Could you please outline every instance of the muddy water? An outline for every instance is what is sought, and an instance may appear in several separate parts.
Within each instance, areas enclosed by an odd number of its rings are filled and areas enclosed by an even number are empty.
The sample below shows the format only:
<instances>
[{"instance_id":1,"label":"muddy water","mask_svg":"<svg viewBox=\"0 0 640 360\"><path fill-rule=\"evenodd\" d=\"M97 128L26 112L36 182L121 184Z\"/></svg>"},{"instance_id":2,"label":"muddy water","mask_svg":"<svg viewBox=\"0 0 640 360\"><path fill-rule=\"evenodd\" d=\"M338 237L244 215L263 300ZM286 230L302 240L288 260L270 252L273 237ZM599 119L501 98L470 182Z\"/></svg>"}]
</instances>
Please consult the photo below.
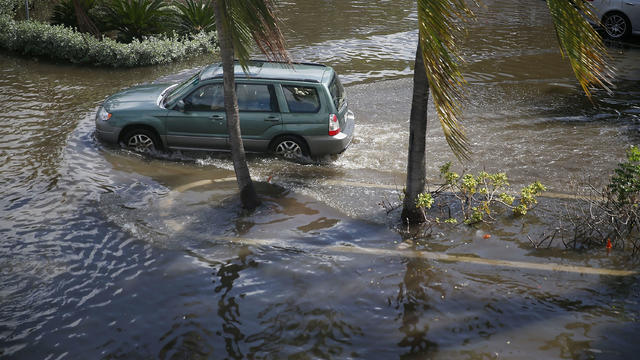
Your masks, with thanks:
<instances>
[{"instance_id":1,"label":"muddy water","mask_svg":"<svg viewBox=\"0 0 640 360\"><path fill-rule=\"evenodd\" d=\"M177 154L151 159L103 146L93 139L93 115L100 102L114 91L139 83L182 78L212 60L202 57L169 66L130 70L87 69L0 54L0 195L0 358L6 358L382 358L631 358L637 349L636 338L640 310L638 276L607 276L434 260L419 256L423 251L521 262L620 269L631 266L620 253L564 251L561 247L533 250L527 238L548 231L549 214L557 204L548 199L524 222L506 217L487 227L446 229L408 246L394 229L398 222L377 205L382 199L394 200L403 185L413 47L416 40L413 1L284 1L285 29L295 59L329 63L342 73L358 123L355 143L339 159L304 165L250 155L250 166L265 203L255 214L245 215L239 210L231 162L225 154ZM596 93L593 106L584 98L560 56L543 1L528 3L495 0L485 2L465 44L465 74L469 83L464 122L473 144L473 161L456 167L507 171L516 185L537 178L559 193L567 190L574 179L603 183L628 144L638 144L640 113L640 51L638 38L626 45L612 44L611 51L619 72L614 94ZM429 177L437 177L437 166L452 159L434 117L429 126Z\"/></svg>"}]
</instances>

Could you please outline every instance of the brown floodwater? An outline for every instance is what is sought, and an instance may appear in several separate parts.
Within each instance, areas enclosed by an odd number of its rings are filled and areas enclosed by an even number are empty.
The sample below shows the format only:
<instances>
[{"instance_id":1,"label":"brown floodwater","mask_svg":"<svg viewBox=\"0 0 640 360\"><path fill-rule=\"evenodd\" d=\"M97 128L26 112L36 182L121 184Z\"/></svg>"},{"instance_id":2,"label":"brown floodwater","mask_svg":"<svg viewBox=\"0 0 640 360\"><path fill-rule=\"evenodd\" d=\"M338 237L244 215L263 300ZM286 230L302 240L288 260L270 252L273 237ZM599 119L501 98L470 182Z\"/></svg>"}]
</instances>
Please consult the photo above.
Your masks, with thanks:
<instances>
[{"instance_id":1,"label":"brown floodwater","mask_svg":"<svg viewBox=\"0 0 640 360\"><path fill-rule=\"evenodd\" d=\"M380 201L396 201L404 182L413 56L417 39L415 1L303 0L280 2L289 48L294 60L326 62L341 73L357 123L355 141L341 157L303 165L260 155L249 155L249 165L265 203L250 216L241 211L228 154L177 153L150 159L100 144L93 136L95 111L106 96L134 84L182 79L216 58L204 55L172 65L127 70L78 67L0 53L0 294L0 358L15 359L196 359L291 358L295 359L554 358L633 358L638 349L640 277L547 270L530 264L559 264L570 270L578 266L602 269L638 269L618 248L611 252L566 250L558 243L548 249L534 249L529 240L550 231L559 201L543 197L538 208L521 220L503 214L493 224L437 228L432 234L407 243L398 230L398 212L387 214ZM584 97L566 62L562 60L545 3L484 0L463 47L468 85L463 120L472 143L472 161L454 164L456 169L506 171L515 186L539 179L555 193L570 193L576 181L603 185L629 145L640 143L640 39L609 45L617 76L613 94L597 91L592 103ZM427 177L436 179L439 165L454 159L435 117L429 117ZM512 263L473 262L469 258L506 260Z\"/></svg>"}]
</instances>

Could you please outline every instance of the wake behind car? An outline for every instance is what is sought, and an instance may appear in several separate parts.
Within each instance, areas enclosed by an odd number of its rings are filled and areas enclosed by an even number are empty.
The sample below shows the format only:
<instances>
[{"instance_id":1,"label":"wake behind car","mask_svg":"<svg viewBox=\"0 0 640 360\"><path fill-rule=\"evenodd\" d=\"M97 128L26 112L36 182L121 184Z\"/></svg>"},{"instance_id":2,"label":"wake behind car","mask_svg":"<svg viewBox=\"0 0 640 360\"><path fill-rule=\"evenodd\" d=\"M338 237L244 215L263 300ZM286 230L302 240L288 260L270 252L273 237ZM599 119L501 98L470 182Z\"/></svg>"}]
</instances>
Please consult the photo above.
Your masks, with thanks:
<instances>
[{"instance_id":1,"label":"wake behind car","mask_svg":"<svg viewBox=\"0 0 640 360\"><path fill-rule=\"evenodd\" d=\"M270 152L289 158L305 156L316 157L341 153L348 147L353 137L355 122L354 114L349 110L344 91L337 74L331 67L314 63L284 63L261 61L251 61L246 74L238 63L235 67L236 87L240 117L240 126L245 150L255 152ZM107 98L99 109L96 118L96 137L107 143L119 144L138 152L150 152L158 150L230 150L223 93L222 64L214 64L204 68L193 76L179 84L156 84L139 86L127 89Z\"/></svg>"}]
</instances>

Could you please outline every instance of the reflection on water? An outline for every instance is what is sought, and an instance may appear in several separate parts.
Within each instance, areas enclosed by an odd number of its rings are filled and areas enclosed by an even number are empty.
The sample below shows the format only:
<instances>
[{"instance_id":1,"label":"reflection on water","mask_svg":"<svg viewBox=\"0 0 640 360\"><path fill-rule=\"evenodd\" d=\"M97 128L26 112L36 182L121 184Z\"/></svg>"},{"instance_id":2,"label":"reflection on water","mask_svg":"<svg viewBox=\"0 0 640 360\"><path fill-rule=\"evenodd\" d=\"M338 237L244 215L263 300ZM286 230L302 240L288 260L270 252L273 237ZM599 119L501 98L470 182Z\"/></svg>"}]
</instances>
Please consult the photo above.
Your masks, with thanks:
<instances>
[{"instance_id":1,"label":"reflection on water","mask_svg":"<svg viewBox=\"0 0 640 360\"><path fill-rule=\"evenodd\" d=\"M181 79L213 60L203 56L175 65L127 70L78 68L0 54L0 122L0 294L0 358L69 358L410 358L633 358L640 311L638 279L498 267L342 251L336 246L393 249L404 239L392 229L398 224L377 205L382 199L395 200L403 189L413 54L416 38L414 1L282 1L285 31L294 59L329 63L344 77L351 106L358 120L354 144L339 158L314 164L296 164L260 155L249 155L249 164L265 203L252 215L240 210L231 162L226 154L178 153L151 159L101 145L93 137L93 113L108 94L138 83ZM637 144L640 115L640 69L638 39L627 45L609 44L618 73L614 95L596 91L593 106L580 92L569 67L561 59L544 2L484 1L464 46L464 71L469 84L463 120L473 144L473 162L457 166L472 170L507 171L516 185L537 178L556 191L565 191L573 179L603 183L628 144ZM413 245L415 249L487 258L612 268L629 266L618 253L576 253L557 248L533 250L526 236L543 233L558 204L547 198L525 222L508 216L489 226L444 228ZM435 118L429 120L428 177L437 177L437 166L452 159Z\"/></svg>"}]
</instances>

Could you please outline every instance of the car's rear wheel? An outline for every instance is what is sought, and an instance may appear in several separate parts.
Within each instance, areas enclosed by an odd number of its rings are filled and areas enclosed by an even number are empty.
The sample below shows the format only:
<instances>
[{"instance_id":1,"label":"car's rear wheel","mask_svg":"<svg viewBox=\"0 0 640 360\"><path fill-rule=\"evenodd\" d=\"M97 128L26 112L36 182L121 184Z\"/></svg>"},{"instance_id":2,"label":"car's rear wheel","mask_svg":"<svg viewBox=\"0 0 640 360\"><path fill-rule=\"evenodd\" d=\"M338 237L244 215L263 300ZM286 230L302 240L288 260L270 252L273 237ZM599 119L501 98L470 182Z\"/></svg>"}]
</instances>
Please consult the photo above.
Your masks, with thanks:
<instances>
[{"instance_id":1,"label":"car's rear wheel","mask_svg":"<svg viewBox=\"0 0 640 360\"><path fill-rule=\"evenodd\" d=\"M615 40L620 40L626 38L630 34L631 30L631 24L628 18L624 14L615 12L617 13L611 13L604 16L602 22L603 27L608 38Z\"/></svg>"},{"instance_id":2,"label":"car's rear wheel","mask_svg":"<svg viewBox=\"0 0 640 360\"><path fill-rule=\"evenodd\" d=\"M271 151L275 154L283 157L289 159L300 159L304 157L309 157L309 152L306 143L302 139L292 136L283 136L276 139L272 144Z\"/></svg>"},{"instance_id":3,"label":"car's rear wheel","mask_svg":"<svg viewBox=\"0 0 640 360\"><path fill-rule=\"evenodd\" d=\"M154 131L142 128L135 128L128 131L123 138L125 146L129 149L136 152L141 153L151 153L156 151L160 149L160 141Z\"/></svg>"}]
</instances>

